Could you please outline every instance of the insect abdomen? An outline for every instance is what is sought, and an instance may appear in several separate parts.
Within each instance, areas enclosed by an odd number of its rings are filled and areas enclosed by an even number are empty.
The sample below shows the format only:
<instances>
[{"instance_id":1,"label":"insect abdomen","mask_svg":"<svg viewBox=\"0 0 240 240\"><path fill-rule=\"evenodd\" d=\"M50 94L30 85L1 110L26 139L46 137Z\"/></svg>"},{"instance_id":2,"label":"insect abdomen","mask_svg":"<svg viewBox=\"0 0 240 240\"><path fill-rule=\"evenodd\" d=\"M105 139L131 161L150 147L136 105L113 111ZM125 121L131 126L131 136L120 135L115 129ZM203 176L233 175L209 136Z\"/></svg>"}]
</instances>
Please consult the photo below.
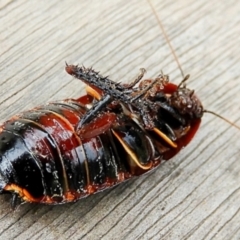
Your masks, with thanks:
<instances>
[{"instance_id":1,"label":"insect abdomen","mask_svg":"<svg viewBox=\"0 0 240 240\"><path fill-rule=\"evenodd\" d=\"M79 120L79 116L85 112L85 108L69 103L61 102L63 103L54 103L24 113L7 122L3 125L3 129L0 136L1 142L0 148L1 152L2 160L6 162L6 169L1 168L2 175L8 176L6 180L7 186L3 189L11 190L16 192L27 201L62 201L65 193L69 193L70 189L77 190L82 189L85 184L84 169L80 162L77 162L77 155L76 148L81 145L74 131L74 124Z\"/></svg>"},{"instance_id":2,"label":"insect abdomen","mask_svg":"<svg viewBox=\"0 0 240 240\"><path fill-rule=\"evenodd\" d=\"M105 113L105 118L100 116L87 125L79 129L79 123L88 110L86 104L91 103L88 94L77 100L67 100L48 104L20 114L6 122L0 128L0 191L16 193L23 201L51 204L56 204L75 201L83 197L112 186L132 177L146 172L159 165L162 159L166 160L177 154L183 146L187 145L197 130L201 120L194 121L186 128L179 127L173 118L166 129L159 124L160 130L156 129L152 131L143 129L139 123L118 108L114 109L111 113ZM172 132L168 128L180 129L180 134L176 131L179 136L174 143L171 139ZM167 114L162 110L161 120ZM107 128L102 128L102 124L106 124Z\"/></svg>"},{"instance_id":3,"label":"insect abdomen","mask_svg":"<svg viewBox=\"0 0 240 240\"><path fill-rule=\"evenodd\" d=\"M67 100L61 102L49 104L23 113L4 123L0 136L0 163L1 167L0 171L2 179L1 186L5 185L3 190L17 193L23 200L31 202L39 202L51 204L70 202L125 180L131 176L126 158L127 154L121 147L116 138L111 130L90 139L81 140L75 130L75 128L81 117L86 111L86 107L73 100ZM122 127L115 129L115 134L119 134L127 132L124 122ZM129 124L134 125L130 120Z\"/></svg>"}]
</instances>

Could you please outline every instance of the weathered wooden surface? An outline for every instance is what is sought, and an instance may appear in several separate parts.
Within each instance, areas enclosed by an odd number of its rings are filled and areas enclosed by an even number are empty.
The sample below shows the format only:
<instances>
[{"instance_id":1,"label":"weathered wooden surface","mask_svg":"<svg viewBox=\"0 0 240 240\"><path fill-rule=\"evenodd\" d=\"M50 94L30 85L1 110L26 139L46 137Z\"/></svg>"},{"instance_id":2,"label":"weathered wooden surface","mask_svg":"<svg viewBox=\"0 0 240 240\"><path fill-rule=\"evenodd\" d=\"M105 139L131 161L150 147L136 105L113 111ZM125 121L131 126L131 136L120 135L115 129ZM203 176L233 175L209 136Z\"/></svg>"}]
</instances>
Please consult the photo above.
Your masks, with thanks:
<instances>
[{"instance_id":1,"label":"weathered wooden surface","mask_svg":"<svg viewBox=\"0 0 240 240\"><path fill-rule=\"evenodd\" d=\"M174 158L151 173L75 203L59 206L45 206L26 204L22 206L15 212L10 209L8 196L0 196L0 239L172 239L240 239L240 132L216 117L205 114L201 129L190 145ZM148 70L147 77L157 76L161 69L177 84L181 79L180 73L147 1L142 0L68 1L20 1L0 0L0 118L2 122L18 112L52 100L80 96L84 91L84 85L68 76L64 71L64 62L78 63L93 67L117 81L131 81L141 66ZM191 74L190 87L195 89L206 108L216 111L240 125L240 71L239 67L240 57L240 0L217 1L197 1L191 0L177 1L162 1L152 0L153 4L167 31L185 72Z\"/></svg>"}]
</instances>

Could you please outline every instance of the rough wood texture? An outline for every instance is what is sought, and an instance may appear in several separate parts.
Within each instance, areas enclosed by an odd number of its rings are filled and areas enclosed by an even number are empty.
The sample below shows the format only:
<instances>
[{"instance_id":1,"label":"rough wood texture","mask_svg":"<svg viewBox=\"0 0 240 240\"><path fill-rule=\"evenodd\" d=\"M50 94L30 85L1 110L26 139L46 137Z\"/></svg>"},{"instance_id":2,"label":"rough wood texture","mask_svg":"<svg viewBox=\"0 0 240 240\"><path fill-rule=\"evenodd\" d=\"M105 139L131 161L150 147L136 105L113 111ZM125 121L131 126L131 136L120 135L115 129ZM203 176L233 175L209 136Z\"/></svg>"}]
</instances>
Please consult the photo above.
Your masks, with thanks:
<instances>
[{"instance_id":1,"label":"rough wood texture","mask_svg":"<svg viewBox=\"0 0 240 240\"><path fill-rule=\"evenodd\" d=\"M151 173L75 203L59 206L47 206L28 204L21 206L15 213L10 209L8 196L0 196L0 239L149 239L240 239L240 160L240 132L218 118L205 114L201 129L191 144L178 155ZM141 66L148 70L147 77L154 77L162 70L170 75L173 82L179 83L182 77L147 1L143 0L63 1L19 1L1 0L0 5L0 69L1 73L0 88L0 118L2 122L12 115L48 101L80 96L84 91L84 85L68 76L64 71L64 62L78 63L93 67L117 81L131 81ZM240 125L240 109L239 105L240 79L239 63L240 59L240 0L217 1L197 1L191 0L177 1L162 1L152 0L155 9L160 17L179 58L185 73L190 73L189 86L196 90L205 107L225 116Z\"/></svg>"}]
</instances>

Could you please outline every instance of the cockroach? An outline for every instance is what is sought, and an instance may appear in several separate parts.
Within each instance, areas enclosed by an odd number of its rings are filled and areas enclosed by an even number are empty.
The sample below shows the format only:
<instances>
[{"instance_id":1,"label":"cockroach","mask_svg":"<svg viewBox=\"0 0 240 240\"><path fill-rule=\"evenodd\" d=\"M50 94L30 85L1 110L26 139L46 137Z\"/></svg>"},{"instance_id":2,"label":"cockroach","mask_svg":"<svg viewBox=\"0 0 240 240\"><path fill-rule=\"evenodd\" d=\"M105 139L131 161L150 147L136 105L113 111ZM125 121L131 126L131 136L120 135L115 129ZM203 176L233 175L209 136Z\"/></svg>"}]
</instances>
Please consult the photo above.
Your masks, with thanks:
<instances>
[{"instance_id":1,"label":"cockroach","mask_svg":"<svg viewBox=\"0 0 240 240\"><path fill-rule=\"evenodd\" d=\"M154 79L143 79L145 70L140 68L140 73L132 83L128 84L117 83L90 68L66 64L65 69L67 73L84 82L87 86L86 90L87 94L77 99L68 99L47 104L19 114L11 118L0 126L0 193L9 193L13 195L11 203L14 209L21 202L30 202L48 204L61 204L74 201L113 186L131 178L145 173L157 167L163 160L167 160L173 157L192 140L200 125L202 116L206 112L212 113L238 128L238 127L219 115L204 109L200 101L193 91L186 86L186 82L190 75L185 76L178 86L169 81L169 76L161 73ZM156 16L180 69L180 65L158 17Z\"/></svg>"},{"instance_id":2,"label":"cockroach","mask_svg":"<svg viewBox=\"0 0 240 240\"><path fill-rule=\"evenodd\" d=\"M78 99L69 99L62 101L50 103L19 114L2 124L0 131L0 185L1 193L13 193L12 206L15 207L19 201L52 204L59 204L75 201L90 194L98 192L122 182L134 176L140 175L151 170L160 164L163 159L167 160L171 158L190 142L199 127L204 111L203 106L193 91L186 87L185 82L189 76L185 77L178 86L169 82L169 76L161 74L154 79L142 80L145 71L143 68L135 80L129 84L119 84L91 69L72 65L66 65L66 72L88 84L87 95L83 96Z\"/></svg>"},{"instance_id":3,"label":"cockroach","mask_svg":"<svg viewBox=\"0 0 240 240\"><path fill-rule=\"evenodd\" d=\"M52 204L58 204L75 201L90 194L97 192L149 171L159 165L162 159L166 160L172 157L190 142L199 127L204 110L200 102L192 90L187 89L183 84L187 77L177 86L169 82L168 75L161 74L154 79L142 80L145 70L141 69L140 75L130 84L119 84L91 69L72 65L66 65L66 72L88 84L87 95L83 96L78 99L69 99L62 101L50 103L19 114L2 124L0 131L0 185L1 193L9 192L13 194L12 204L15 208L19 201Z\"/></svg>"}]
</instances>

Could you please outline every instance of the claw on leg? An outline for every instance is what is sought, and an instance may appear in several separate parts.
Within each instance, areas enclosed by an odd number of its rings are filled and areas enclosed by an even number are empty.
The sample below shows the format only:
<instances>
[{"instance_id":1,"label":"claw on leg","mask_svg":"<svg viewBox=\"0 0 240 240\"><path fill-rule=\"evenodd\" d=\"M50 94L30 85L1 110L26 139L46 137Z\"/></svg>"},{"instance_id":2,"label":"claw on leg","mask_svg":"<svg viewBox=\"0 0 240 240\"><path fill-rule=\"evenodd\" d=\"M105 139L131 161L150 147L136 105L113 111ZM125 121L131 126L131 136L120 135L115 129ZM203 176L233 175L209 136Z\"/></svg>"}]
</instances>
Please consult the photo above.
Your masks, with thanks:
<instances>
[{"instance_id":1,"label":"claw on leg","mask_svg":"<svg viewBox=\"0 0 240 240\"><path fill-rule=\"evenodd\" d=\"M140 68L140 72L134 80L134 81L125 87L126 89L130 89L134 87L143 77L146 72L146 69L142 68Z\"/></svg>"}]
</instances>

